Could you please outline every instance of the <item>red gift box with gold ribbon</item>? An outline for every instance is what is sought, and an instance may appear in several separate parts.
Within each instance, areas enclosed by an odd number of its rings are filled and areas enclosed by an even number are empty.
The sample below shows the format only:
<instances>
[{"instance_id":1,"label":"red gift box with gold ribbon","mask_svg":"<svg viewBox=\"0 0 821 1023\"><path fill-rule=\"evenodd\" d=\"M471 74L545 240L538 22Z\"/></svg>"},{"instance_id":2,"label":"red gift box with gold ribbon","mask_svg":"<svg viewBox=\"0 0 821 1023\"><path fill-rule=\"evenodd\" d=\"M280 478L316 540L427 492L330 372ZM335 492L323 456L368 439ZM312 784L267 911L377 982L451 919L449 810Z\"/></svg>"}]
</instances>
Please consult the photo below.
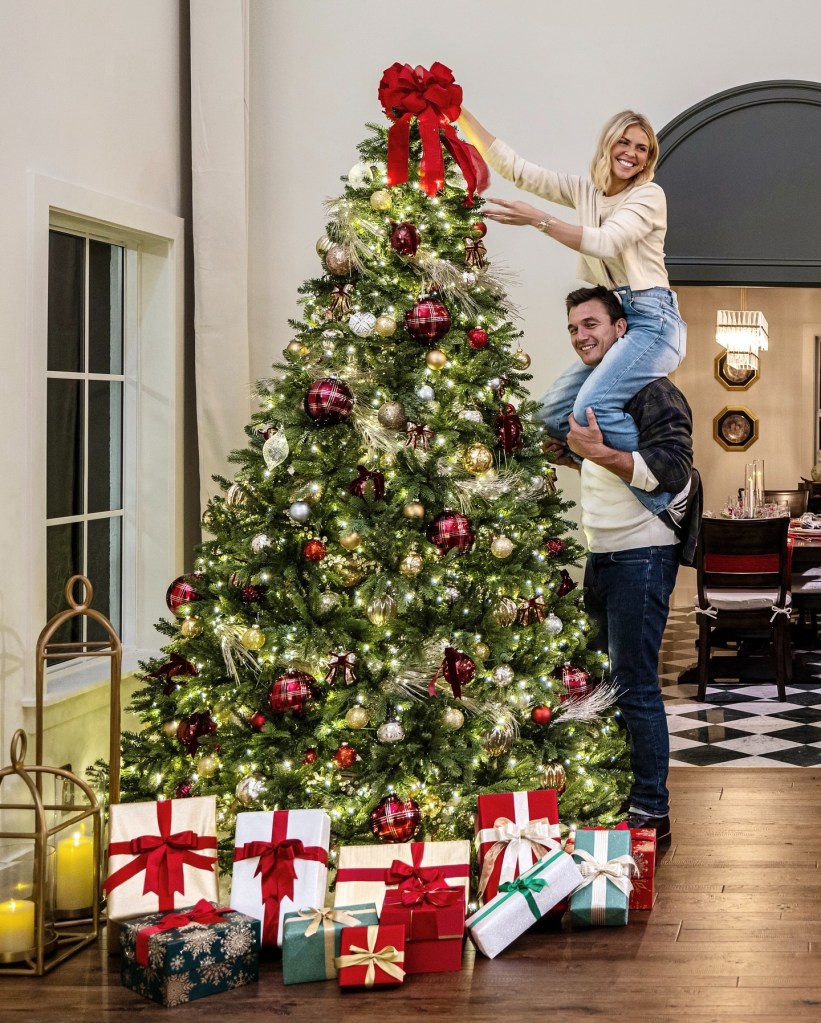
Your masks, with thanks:
<instances>
[{"instance_id":1,"label":"red gift box with gold ribbon","mask_svg":"<svg viewBox=\"0 0 821 1023\"><path fill-rule=\"evenodd\" d=\"M344 989L356 989L397 986L403 983L405 974L404 962L405 956L405 928L400 925L382 925L359 927L345 927L341 933L340 955L335 959L339 988Z\"/></svg>"}]
</instances>

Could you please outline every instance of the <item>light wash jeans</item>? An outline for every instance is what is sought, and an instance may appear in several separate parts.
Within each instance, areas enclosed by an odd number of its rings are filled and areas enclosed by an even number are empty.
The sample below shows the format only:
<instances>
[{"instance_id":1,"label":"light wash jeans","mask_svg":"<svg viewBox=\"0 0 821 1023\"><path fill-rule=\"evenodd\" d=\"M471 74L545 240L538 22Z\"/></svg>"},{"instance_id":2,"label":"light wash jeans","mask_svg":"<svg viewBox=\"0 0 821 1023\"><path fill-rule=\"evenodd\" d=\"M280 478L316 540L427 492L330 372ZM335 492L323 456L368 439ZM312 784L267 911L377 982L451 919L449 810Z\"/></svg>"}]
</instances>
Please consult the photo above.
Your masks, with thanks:
<instances>
[{"instance_id":1,"label":"light wash jeans","mask_svg":"<svg viewBox=\"0 0 821 1023\"><path fill-rule=\"evenodd\" d=\"M676 579L678 567L678 545L639 548L612 553L590 554L587 559L584 582L586 610L601 628L591 643L593 647L608 654L611 678L618 687L617 705L630 735L630 760L634 778L630 795L631 810L661 817L669 813L669 795L666 784L669 768L669 738L665 709L658 678L659 651L668 615L669 601Z\"/></svg>"},{"instance_id":2,"label":"light wash jeans","mask_svg":"<svg viewBox=\"0 0 821 1023\"><path fill-rule=\"evenodd\" d=\"M677 368L684 357L686 346L686 325L680 317L675 294L670 289L658 287L634 292L628 287L613 289L621 300L627 322L627 333L613 345L597 367L588 367L579 361L561 374L544 395L540 416L551 435L564 441L568 433L568 418L571 412L580 425L587 425L585 408L592 407L607 444L615 449L633 451L639 448L639 434L634 420L623 410L627 402L652 381L666 376ZM630 487L633 493L645 507L656 514L667 507L675 495L663 492L653 494Z\"/></svg>"}]
</instances>

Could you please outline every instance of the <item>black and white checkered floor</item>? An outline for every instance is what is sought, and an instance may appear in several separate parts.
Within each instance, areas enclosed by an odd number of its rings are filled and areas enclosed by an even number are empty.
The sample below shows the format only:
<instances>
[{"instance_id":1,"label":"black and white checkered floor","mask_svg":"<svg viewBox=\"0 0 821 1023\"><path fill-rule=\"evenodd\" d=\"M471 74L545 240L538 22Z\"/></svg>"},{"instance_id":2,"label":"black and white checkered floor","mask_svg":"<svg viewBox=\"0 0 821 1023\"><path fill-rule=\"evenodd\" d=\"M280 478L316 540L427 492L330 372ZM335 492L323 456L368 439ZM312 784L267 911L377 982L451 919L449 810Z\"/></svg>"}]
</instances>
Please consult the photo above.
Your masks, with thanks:
<instances>
[{"instance_id":1,"label":"black and white checkered floor","mask_svg":"<svg viewBox=\"0 0 821 1023\"><path fill-rule=\"evenodd\" d=\"M800 634L795 637L794 654L795 671L793 681L786 688L787 702L778 702L775 683L766 678L733 680L708 686L705 702L696 700L697 685L686 677L680 681L681 673L695 665L697 628L695 618L682 611L672 611L661 649L660 679L667 712L671 747L671 766L784 767L813 767L821 765L821 649L802 649Z\"/></svg>"}]
</instances>

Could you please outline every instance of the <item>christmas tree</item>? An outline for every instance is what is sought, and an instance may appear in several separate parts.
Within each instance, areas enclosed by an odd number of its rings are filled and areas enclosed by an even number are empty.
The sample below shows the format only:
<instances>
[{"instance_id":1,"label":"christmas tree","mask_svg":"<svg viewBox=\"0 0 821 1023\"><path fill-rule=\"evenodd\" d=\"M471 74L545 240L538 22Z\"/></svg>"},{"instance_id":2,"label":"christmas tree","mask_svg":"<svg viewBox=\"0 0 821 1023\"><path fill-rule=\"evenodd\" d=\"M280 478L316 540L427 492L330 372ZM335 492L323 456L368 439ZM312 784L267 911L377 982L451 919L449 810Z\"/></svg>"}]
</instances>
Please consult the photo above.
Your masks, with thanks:
<instances>
[{"instance_id":1,"label":"christmas tree","mask_svg":"<svg viewBox=\"0 0 821 1023\"><path fill-rule=\"evenodd\" d=\"M217 794L222 830L230 837L237 810L316 807L328 810L337 842L471 837L477 794L557 787L563 820L613 822L627 783L624 736L613 716L603 656L587 647L591 630L566 567L581 556L542 448L543 434L527 391L529 357L521 348L503 273L489 260L476 186L481 163L448 122L458 115L459 90L437 64L428 72L395 66L383 78L381 97L393 127L370 126L340 195L327 202L327 231L316 245L323 272L299 288L303 313L273 377L257 384L260 407L247 428L248 447L232 454L236 478L219 480L224 494L210 501L202 521L210 536L197 551L192 573L169 587L171 617L157 626L168 639L163 657L142 666L145 684L133 701L145 730L123 736L124 799ZM433 87L448 97L435 105L436 121L407 115L401 92Z\"/></svg>"}]
</instances>

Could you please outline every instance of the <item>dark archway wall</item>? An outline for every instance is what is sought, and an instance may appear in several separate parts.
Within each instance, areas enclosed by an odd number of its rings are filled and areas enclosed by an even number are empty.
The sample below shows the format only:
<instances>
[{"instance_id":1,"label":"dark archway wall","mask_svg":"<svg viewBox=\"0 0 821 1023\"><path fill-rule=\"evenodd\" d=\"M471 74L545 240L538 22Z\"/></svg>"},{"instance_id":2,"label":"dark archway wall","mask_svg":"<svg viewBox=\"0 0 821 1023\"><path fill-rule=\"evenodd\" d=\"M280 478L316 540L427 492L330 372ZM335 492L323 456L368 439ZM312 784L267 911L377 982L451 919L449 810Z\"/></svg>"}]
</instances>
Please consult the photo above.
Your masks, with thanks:
<instances>
[{"instance_id":1,"label":"dark archway wall","mask_svg":"<svg viewBox=\"0 0 821 1023\"><path fill-rule=\"evenodd\" d=\"M660 151L657 179L668 196L667 266L673 284L725 284L821 287L821 83L798 81L767 81L740 86L713 96L682 113L659 133Z\"/></svg>"}]
</instances>

